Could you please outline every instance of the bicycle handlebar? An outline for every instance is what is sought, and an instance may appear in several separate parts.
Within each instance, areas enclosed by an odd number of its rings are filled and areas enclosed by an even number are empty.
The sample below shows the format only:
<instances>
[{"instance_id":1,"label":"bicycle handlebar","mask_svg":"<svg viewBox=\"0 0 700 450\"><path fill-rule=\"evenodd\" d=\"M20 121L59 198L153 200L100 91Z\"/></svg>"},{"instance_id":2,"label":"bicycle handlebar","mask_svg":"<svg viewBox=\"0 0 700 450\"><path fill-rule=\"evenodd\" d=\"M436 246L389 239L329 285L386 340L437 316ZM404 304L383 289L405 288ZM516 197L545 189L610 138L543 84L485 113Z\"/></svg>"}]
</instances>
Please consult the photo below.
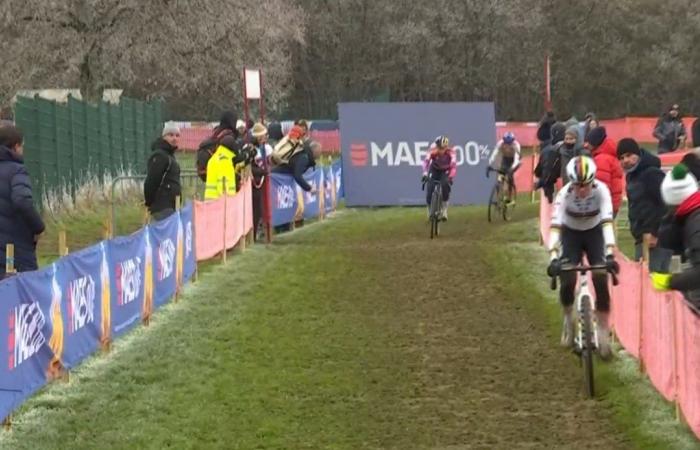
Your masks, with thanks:
<instances>
[{"instance_id":1,"label":"bicycle handlebar","mask_svg":"<svg viewBox=\"0 0 700 450\"><path fill-rule=\"evenodd\" d=\"M606 270L612 279L613 286L617 286L619 284L619 280L616 273L609 271L606 265L595 265L591 266L581 266L562 268L559 273L572 272L576 272L585 273L589 271L598 270ZM557 286L557 277L552 277L550 285L551 290L556 290Z\"/></svg>"}]
</instances>

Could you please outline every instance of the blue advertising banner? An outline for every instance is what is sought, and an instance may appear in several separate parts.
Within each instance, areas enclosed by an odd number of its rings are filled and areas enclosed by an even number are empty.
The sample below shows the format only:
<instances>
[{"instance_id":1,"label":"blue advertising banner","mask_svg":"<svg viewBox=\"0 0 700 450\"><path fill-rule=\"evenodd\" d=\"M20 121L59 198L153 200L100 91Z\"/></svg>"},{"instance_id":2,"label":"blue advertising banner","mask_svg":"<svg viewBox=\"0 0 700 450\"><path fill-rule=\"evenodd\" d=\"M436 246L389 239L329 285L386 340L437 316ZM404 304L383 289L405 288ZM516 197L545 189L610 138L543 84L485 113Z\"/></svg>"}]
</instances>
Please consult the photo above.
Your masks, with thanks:
<instances>
[{"instance_id":1,"label":"blue advertising banner","mask_svg":"<svg viewBox=\"0 0 700 450\"><path fill-rule=\"evenodd\" d=\"M118 336L139 323L142 316L144 301L146 261L146 245L147 231L143 229L129 237L120 237L113 239L108 242L110 258L111 282L111 287L114 294L111 303L111 332L113 336Z\"/></svg>"},{"instance_id":2,"label":"blue advertising banner","mask_svg":"<svg viewBox=\"0 0 700 450\"><path fill-rule=\"evenodd\" d=\"M25 286L19 287L19 277L12 277L0 282L0 312L4 326L0 327L0 417L5 417L25 399L45 384L47 380L47 373L52 356L48 343L51 335L51 319L48 313L51 303L51 297L38 297L46 290L36 290L37 284L45 283L51 288L54 277L54 268L50 267L39 272L33 272L33 277L27 277ZM24 301L20 301L20 290L25 292Z\"/></svg>"},{"instance_id":3,"label":"blue advertising banner","mask_svg":"<svg viewBox=\"0 0 700 450\"><path fill-rule=\"evenodd\" d=\"M304 206L300 204L299 196L297 194L297 185L293 178L289 175L276 173L272 173L270 176L271 183L272 225L275 226L293 222L299 208Z\"/></svg>"},{"instance_id":4,"label":"blue advertising banner","mask_svg":"<svg viewBox=\"0 0 700 450\"><path fill-rule=\"evenodd\" d=\"M180 212L180 218L183 230L184 248L184 264L183 271L184 281L190 280L196 269L196 259L194 243L194 231L193 210L193 206L192 202L188 202Z\"/></svg>"},{"instance_id":5,"label":"blue advertising banner","mask_svg":"<svg viewBox=\"0 0 700 450\"><path fill-rule=\"evenodd\" d=\"M175 295L177 288L177 260L178 238L180 230L180 222L178 214L172 214L169 218L154 223L148 227L153 267L153 298L154 306L158 307L166 303Z\"/></svg>"},{"instance_id":6,"label":"blue advertising banner","mask_svg":"<svg viewBox=\"0 0 700 450\"><path fill-rule=\"evenodd\" d=\"M458 168L451 195L451 204L486 204L492 184L485 179L485 169L496 138L494 103L340 103L339 110L345 199L348 206L422 205L426 203L425 193L421 189L421 166L435 137L445 134L450 140L450 144L454 149Z\"/></svg>"},{"instance_id":7,"label":"blue advertising banner","mask_svg":"<svg viewBox=\"0 0 700 450\"><path fill-rule=\"evenodd\" d=\"M324 211L327 213L331 212L334 208L335 192L335 188L333 171L331 167L327 166L322 169L323 176L324 198Z\"/></svg>"},{"instance_id":8,"label":"blue advertising banner","mask_svg":"<svg viewBox=\"0 0 700 450\"><path fill-rule=\"evenodd\" d=\"M336 201L339 202L344 196L344 183L342 171L342 160L338 160L331 165L334 177L334 180L336 184Z\"/></svg>"},{"instance_id":9,"label":"blue advertising banner","mask_svg":"<svg viewBox=\"0 0 700 450\"><path fill-rule=\"evenodd\" d=\"M309 219L318 218L320 211L320 188L323 182L323 174L322 170L317 169L313 171L307 171L304 175L305 180L308 182L317 193L313 194L302 190L298 185L297 187L297 191L303 198L303 207L304 205L303 215L305 219Z\"/></svg>"},{"instance_id":10,"label":"blue advertising banner","mask_svg":"<svg viewBox=\"0 0 700 450\"><path fill-rule=\"evenodd\" d=\"M65 257L56 262L57 285L61 287L58 292L51 292L51 283L36 283L34 289L49 289L60 307L58 311L52 310L51 316L54 331L62 330L63 337L60 348L54 348L55 356L61 360L66 368L72 368L98 348L104 332L109 333L110 296L111 292L107 259L107 246L104 242ZM108 329L103 330L106 324Z\"/></svg>"}]
</instances>

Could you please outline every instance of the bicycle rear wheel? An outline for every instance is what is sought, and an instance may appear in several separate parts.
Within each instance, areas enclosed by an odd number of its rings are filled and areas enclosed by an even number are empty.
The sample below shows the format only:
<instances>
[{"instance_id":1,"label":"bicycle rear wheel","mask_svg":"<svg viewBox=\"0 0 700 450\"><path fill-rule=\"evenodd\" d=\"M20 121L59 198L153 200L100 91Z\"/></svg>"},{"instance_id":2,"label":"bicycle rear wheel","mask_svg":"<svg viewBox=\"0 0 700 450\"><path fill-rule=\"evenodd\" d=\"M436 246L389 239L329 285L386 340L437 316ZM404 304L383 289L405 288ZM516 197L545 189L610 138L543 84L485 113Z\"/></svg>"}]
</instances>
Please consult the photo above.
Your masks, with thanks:
<instances>
[{"instance_id":1,"label":"bicycle rear wheel","mask_svg":"<svg viewBox=\"0 0 700 450\"><path fill-rule=\"evenodd\" d=\"M582 350L581 355L583 371L584 390L588 398L593 398L595 394L594 383L593 355L594 349L592 312L590 306L591 300L587 295L581 299L582 303L582 315L581 319L582 333Z\"/></svg>"},{"instance_id":2,"label":"bicycle rear wheel","mask_svg":"<svg viewBox=\"0 0 700 450\"><path fill-rule=\"evenodd\" d=\"M492 223L492 218L496 217L496 214L498 210L498 206L500 193L499 185L497 182L493 187L490 195L488 209L488 221Z\"/></svg>"}]
</instances>

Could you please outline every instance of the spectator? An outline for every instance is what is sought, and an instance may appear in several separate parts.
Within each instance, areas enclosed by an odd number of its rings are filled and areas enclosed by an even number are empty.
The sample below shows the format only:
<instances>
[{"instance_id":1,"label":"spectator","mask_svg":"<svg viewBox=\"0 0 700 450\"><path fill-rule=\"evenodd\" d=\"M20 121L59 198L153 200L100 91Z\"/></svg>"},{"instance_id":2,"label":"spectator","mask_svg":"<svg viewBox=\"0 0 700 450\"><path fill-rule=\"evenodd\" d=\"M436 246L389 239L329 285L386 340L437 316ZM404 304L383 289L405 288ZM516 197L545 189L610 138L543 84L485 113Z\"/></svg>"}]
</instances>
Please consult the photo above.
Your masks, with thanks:
<instances>
[{"instance_id":1,"label":"spectator","mask_svg":"<svg viewBox=\"0 0 700 450\"><path fill-rule=\"evenodd\" d=\"M259 228L264 209L264 186L265 178L268 174L268 157L272 151L272 147L267 143L268 139L268 131L262 123L257 123L252 127L253 145L257 148L257 153L254 161L251 166L253 177L253 189L252 193L253 209L253 221L254 239L258 241Z\"/></svg>"},{"instance_id":2,"label":"spectator","mask_svg":"<svg viewBox=\"0 0 700 450\"><path fill-rule=\"evenodd\" d=\"M673 249L675 253L685 255L690 267L680 273L670 274L666 271L652 270L651 276L653 287L657 290L662 291L675 290L682 291L687 301L695 307L696 311L700 311L700 238L700 195L698 191L697 180L688 170L684 164L679 164L666 174L661 187L662 196L666 204L675 209L669 215L668 232L664 232L660 239L664 241L664 247Z\"/></svg>"},{"instance_id":3,"label":"spectator","mask_svg":"<svg viewBox=\"0 0 700 450\"><path fill-rule=\"evenodd\" d=\"M621 205L623 189L623 173L617 157L617 146L615 142L607 136L605 127L600 126L592 129L586 137L584 145L588 147L595 162L597 167L596 178L606 184L610 191L612 199L614 216L616 216Z\"/></svg>"},{"instance_id":4,"label":"spectator","mask_svg":"<svg viewBox=\"0 0 700 450\"><path fill-rule=\"evenodd\" d=\"M689 170L696 178L700 180L700 149L696 149L689 152L681 158L681 163L685 164Z\"/></svg>"},{"instance_id":5,"label":"spectator","mask_svg":"<svg viewBox=\"0 0 700 450\"><path fill-rule=\"evenodd\" d=\"M675 151L680 147L684 145L686 138L686 132L685 127L681 119L678 105L674 103L668 111L661 116L653 132L653 136L658 140L658 153L661 154Z\"/></svg>"},{"instance_id":6,"label":"spectator","mask_svg":"<svg viewBox=\"0 0 700 450\"><path fill-rule=\"evenodd\" d=\"M236 127L237 115L234 111L228 110L223 112L218 126L214 128L212 135L200 143L197 153L196 166L198 174L201 180L206 182L207 178L207 168L209 160L222 141L227 136L231 136L235 139L240 139Z\"/></svg>"},{"instance_id":7,"label":"spectator","mask_svg":"<svg viewBox=\"0 0 700 450\"><path fill-rule=\"evenodd\" d=\"M228 135L222 139L215 152L209 160L207 167L207 178L205 192L205 200L210 200L220 198L225 192L231 196L236 193L236 166L250 160L250 153L243 148L240 142L232 135Z\"/></svg>"},{"instance_id":8,"label":"spectator","mask_svg":"<svg viewBox=\"0 0 700 450\"><path fill-rule=\"evenodd\" d=\"M301 139L305 139L309 137L309 126L306 120L302 119L300 119L296 121L295 120L294 125L300 127L303 132Z\"/></svg>"},{"instance_id":9,"label":"spectator","mask_svg":"<svg viewBox=\"0 0 700 450\"><path fill-rule=\"evenodd\" d=\"M580 137L582 142L591 130L599 126L599 123L596 116L593 112L588 112L585 117L582 125Z\"/></svg>"},{"instance_id":10,"label":"spectator","mask_svg":"<svg viewBox=\"0 0 700 450\"><path fill-rule=\"evenodd\" d=\"M547 111L538 124L537 137L540 142L540 150L543 151L546 147L552 143L551 127L556 123L556 120L553 111Z\"/></svg>"},{"instance_id":11,"label":"spectator","mask_svg":"<svg viewBox=\"0 0 700 450\"><path fill-rule=\"evenodd\" d=\"M271 122L268 127L268 136L270 145L274 147L277 143L283 139L284 135L282 131L282 125L278 122Z\"/></svg>"},{"instance_id":12,"label":"spectator","mask_svg":"<svg viewBox=\"0 0 700 450\"><path fill-rule=\"evenodd\" d=\"M45 226L40 215L34 206L31 182L23 161L23 144L24 138L22 132L14 126L2 126L0 130L0 279L6 275L6 244L13 244L15 248L15 269L20 272L38 269L36 254L36 245L40 236L44 232Z\"/></svg>"},{"instance_id":13,"label":"spectator","mask_svg":"<svg viewBox=\"0 0 700 450\"><path fill-rule=\"evenodd\" d=\"M635 241L635 260L639 261L642 257L643 239L645 235L649 235L650 259L657 259L658 229L666 210L666 206L661 196L661 185L664 179L664 174L660 167L660 161L658 157L641 148L635 140L630 138L624 138L617 145L617 156L626 175L626 189L628 201L628 214L631 233Z\"/></svg>"},{"instance_id":14,"label":"spectator","mask_svg":"<svg viewBox=\"0 0 700 450\"><path fill-rule=\"evenodd\" d=\"M561 156L561 173L562 179L565 185L567 181L566 167L571 159L577 156L580 156L587 153L579 143L583 139L579 139L579 128L578 124L572 124L566 129L563 140L560 145L559 143L558 150Z\"/></svg>"},{"instance_id":15,"label":"spectator","mask_svg":"<svg viewBox=\"0 0 700 450\"><path fill-rule=\"evenodd\" d=\"M162 133L162 137L157 139L152 145L152 153L148 160L147 167L147 174L144 184L144 192L145 204L148 208L154 220L162 220L174 213L176 208L176 198L181 195L180 166L174 154L178 147L180 132L179 128L171 122L165 124Z\"/></svg>"},{"instance_id":16,"label":"spectator","mask_svg":"<svg viewBox=\"0 0 700 450\"><path fill-rule=\"evenodd\" d=\"M299 186L305 191L316 194L316 190L304 179L303 175L307 170L315 167L316 163L316 159L320 157L321 153L321 147L319 143L314 141L308 141L303 144L303 149L291 157L288 163L280 165L274 168L272 172L291 174ZM290 136L295 132L296 125L290 132ZM302 131L296 131L298 133Z\"/></svg>"},{"instance_id":17,"label":"spectator","mask_svg":"<svg viewBox=\"0 0 700 450\"><path fill-rule=\"evenodd\" d=\"M700 118L694 121L691 128L692 132L692 144L694 148L700 148Z\"/></svg>"},{"instance_id":18,"label":"spectator","mask_svg":"<svg viewBox=\"0 0 700 450\"><path fill-rule=\"evenodd\" d=\"M246 125L244 121L240 119L236 121L236 130L239 138L242 139L245 137L246 133Z\"/></svg>"}]
</instances>

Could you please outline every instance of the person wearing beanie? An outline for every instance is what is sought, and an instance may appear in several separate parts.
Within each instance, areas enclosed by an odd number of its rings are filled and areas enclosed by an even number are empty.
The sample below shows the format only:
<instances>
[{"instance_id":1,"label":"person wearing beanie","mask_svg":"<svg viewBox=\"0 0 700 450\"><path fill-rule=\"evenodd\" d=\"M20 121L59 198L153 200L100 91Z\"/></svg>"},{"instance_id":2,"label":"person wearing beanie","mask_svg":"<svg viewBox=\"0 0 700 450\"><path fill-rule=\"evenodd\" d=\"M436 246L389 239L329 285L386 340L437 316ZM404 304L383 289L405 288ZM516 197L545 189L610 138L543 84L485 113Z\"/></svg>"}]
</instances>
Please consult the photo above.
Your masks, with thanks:
<instances>
[{"instance_id":1,"label":"person wearing beanie","mask_svg":"<svg viewBox=\"0 0 700 450\"><path fill-rule=\"evenodd\" d=\"M630 231L635 241L635 260L639 261L642 257L643 242L645 234L649 236L650 258L656 260L659 252L657 247L659 226L667 208L661 196L661 184L664 178L664 174L660 167L660 161L658 157L639 147L638 143L633 138L625 138L619 141L617 148L617 154L622 168L626 175L626 190L628 202L628 214L630 226Z\"/></svg>"},{"instance_id":2,"label":"person wearing beanie","mask_svg":"<svg viewBox=\"0 0 700 450\"><path fill-rule=\"evenodd\" d=\"M608 186L612 197L614 215L616 217L622 202L623 186L623 181L624 175L617 157L617 146L616 142L607 136L605 127L599 126L591 130L586 137L584 147L590 151L598 169L596 177Z\"/></svg>"},{"instance_id":3,"label":"person wearing beanie","mask_svg":"<svg viewBox=\"0 0 700 450\"><path fill-rule=\"evenodd\" d=\"M565 166L561 165L561 156L559 150L565 137L566 128L563 122L555 122L547 126L548 139L545 145L541 148L540 155L537 166L535 168L535 175L537 179L535 183L535 189L543 189L543 192L550 203L552 204L555 185L557 180L560 176L565 180L566 176Z\"/></svg>"},{"instance_id":4,"label":"person wearing beanie","mask_svg":"<svg viewBox=\"0 0 700 450\"><path fill-rule=\"evenodd\" d=\"M683 146L685 142L687 135L685 127L681 119L680 112L678 104L673 104L661 117L654 128L653 135L658 141L658 153L661 154L672 152Z\"/></svg>"},{"instance_id":5,"label":"person wearing beanie","mask_svg":"<svg viewBox=\"0 0 700 450\"><path fill-rule=\"evenodd\" d=\"M575 123L566 128L562 141L558 148L561 155L561 175L562 179L566 179L566 168L570 160L575 157L580 155L587 154L579 143L579 127Z\"/></svg>"},{"instance_id":6,"label":"person wearing beanie","mask_svg":"<svg viewBox=\"0 0 700 450\"><path fill-rule=\"evenodd\" d=\"M166 122L163 128L162 135L152 145L152 151L147 163L147 172L144 184L144 204L149 210L154 220L163 220L176 211L176 198L181 195L180 166L175 156L180 136L179 126L172 122Z\"/></svg>"},{"instance_id":7,"label":"person wearing beanie","mask_svg":"<svg viewBox=\"0 0 700 450\"><path fill-rule=\"evenodd\" d=\"M697 179L692 175L684 164L677 164L665 177L661 186L662 197L667 205L676 208L671 215L672 232L668 237L670 241L668 247L685 256L685 262L689 263L690 267L682 272L672 274L661 271L651 271L652 286L659 291L677 290L683 292L686 299L700 312L700 303L700 194L698 190Z\"/></svg>"}]
</instances>

